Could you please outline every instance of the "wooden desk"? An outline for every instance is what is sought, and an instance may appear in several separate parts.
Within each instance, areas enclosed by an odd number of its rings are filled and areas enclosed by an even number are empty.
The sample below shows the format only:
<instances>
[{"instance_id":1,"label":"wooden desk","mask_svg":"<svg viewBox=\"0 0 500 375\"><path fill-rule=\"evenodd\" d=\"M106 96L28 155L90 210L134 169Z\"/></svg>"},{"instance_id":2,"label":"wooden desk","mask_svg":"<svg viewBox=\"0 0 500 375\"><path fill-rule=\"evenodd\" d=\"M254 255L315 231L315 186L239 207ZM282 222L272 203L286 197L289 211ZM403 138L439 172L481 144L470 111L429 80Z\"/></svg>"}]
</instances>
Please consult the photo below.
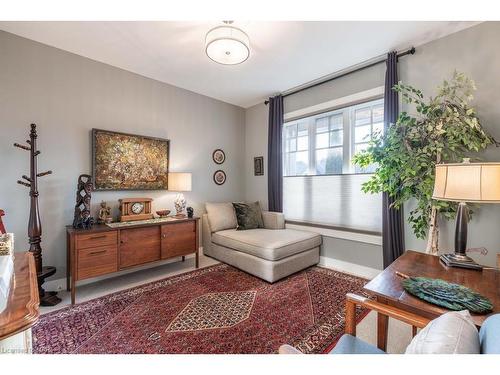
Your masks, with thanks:
<instances>
[{"instance_id":1,"label":"wooden desk","mask_svg":"<svg viewBox=\"0 0 500 375\"><path fill-rule=\"evenodd\" d=\"M379 302L411 312L430 319L433 319L450 310L430 304L411 295L402 288L401 277L396 275L396 270L409 276L437 278L465 286L477 292L490 299L494 307L493 312L487 315L471 314L475 324L479 327L488 316L500 312L500 274L499 270L489 269L478 271L444 266L439 260L439 257L408 250L380 274L363 287L369 294L374 295ZM378 313L377 324L377 344L380 349L386 351L387 340L388 318Z\"/></svg>"},{"instance_id":2,"label":"wooden desk","mask_svg":"<svg viewBox=\"0 0 500 375\"><path fill-rule=\"evenodd\" d=\"M38 320L39 312L39 298L37 282L37 274L34 259L32 254L28 252L19 252L14 254L14 269L13 278L6 309L0 315L0 349L5 350L10 350L9 345L5 349L3 345L6 339L28 330ZM28 352L32 348L26 348Z\"/></svg>"}]
</instances>

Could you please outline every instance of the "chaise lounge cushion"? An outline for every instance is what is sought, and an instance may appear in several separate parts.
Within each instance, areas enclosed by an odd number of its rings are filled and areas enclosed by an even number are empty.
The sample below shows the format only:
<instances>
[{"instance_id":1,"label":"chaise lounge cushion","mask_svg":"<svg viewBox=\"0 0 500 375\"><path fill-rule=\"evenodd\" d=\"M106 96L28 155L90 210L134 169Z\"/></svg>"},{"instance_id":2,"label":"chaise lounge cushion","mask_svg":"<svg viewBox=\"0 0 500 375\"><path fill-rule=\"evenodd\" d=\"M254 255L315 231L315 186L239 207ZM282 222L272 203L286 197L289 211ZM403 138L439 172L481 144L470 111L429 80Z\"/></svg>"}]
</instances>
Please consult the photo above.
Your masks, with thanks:
<instances>
[{"instance_id":1,"label":"chaise lounge cushion","mask_svg":"<svg viewBox=\"0 0 500 375\"><path fill-rule=\"evenodd\" d=\"M291 229L273 230L263 229L253 229L242 231L238 231L235 229L230 229L213 233L212 238L212 243L242 252L264 259L272 261L276 261L307 250L317 247L321 245L321 237L319 234Z\"/></svg>"}]
</instances>

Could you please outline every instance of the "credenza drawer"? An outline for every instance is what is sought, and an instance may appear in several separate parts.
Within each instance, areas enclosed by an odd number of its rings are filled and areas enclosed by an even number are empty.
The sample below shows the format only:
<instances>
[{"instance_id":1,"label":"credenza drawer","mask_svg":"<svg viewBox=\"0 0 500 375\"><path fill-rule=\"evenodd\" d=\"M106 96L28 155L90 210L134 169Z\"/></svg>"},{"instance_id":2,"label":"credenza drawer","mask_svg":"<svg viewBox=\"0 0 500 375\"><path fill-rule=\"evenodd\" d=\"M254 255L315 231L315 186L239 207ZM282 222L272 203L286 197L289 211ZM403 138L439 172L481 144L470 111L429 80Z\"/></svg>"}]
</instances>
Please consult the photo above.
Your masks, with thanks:
<instances>
[{"instance_id":1,"label":"credenza drawer","mask_svg":"<svg viewBox=\"0 0 500 375\"><path fill-rule=\"evenodd\" d=\"M77 279L80 280L110 273L118 271L118 263L117 248L116 243L112 245L102 246L93 248L81 249L77 250Z\"/></svg>"},{"instance_id":2,"label":"credenza drawer","mask_svg":"<svg viewBox=\"0 0 500 375\"><path fill-rule=\"evenodd\" d=\"M117 245L117 231L108 231L110 232L105 232L85 234L79 234L76 239L76 248L79 249L90 248L109 245Z\"/></svg>"}]
</instances>

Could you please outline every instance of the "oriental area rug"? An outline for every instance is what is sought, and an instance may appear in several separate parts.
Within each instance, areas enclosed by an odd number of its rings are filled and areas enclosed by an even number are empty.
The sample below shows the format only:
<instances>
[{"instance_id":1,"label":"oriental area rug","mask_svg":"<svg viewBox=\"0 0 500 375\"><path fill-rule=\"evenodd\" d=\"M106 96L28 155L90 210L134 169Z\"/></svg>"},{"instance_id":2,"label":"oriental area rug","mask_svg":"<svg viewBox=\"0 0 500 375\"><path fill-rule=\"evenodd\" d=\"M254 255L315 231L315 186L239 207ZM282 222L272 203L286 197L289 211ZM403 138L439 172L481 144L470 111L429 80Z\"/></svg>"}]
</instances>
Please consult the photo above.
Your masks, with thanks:
<instances>
[{"instance_id":1,"label":"oriental area rug","mask_svg":"<svg viewBox=\"0 0 500 375\"><path fill-rule=\"evenodd\" d=\"M211 266L109 295L43 315L33 329L33 353L87 353L91 354L162 353L275 353L282 344L290 344L305 353L322 353L330 349L343 333L345 325L345 295L349 292L363 295L362 288L366 280L329 269L315 266L271 284L224 264ZM356 314L359 322L368 312L360 309Z\"/></svg>"}]
</instances>

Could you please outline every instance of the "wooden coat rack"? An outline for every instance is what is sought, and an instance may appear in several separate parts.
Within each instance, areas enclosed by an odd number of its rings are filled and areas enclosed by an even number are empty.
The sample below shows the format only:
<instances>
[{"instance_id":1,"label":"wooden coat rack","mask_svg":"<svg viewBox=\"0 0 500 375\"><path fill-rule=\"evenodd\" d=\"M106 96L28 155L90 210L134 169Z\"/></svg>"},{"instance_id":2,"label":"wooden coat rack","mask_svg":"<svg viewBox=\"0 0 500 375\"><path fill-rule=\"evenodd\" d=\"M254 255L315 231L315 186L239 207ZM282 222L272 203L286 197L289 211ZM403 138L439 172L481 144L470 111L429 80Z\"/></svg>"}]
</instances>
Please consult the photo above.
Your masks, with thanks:
<instances>
[{"instance_id":1,"label":"wooden coat rack","mask_svg":"<svg viewBox=\"0 0 500 375\"><path fill-rule=\"evenodd\" d=\"M36 124L31 124L31 130L29 135L30 139L26 141L29 146L14 143L15 148L16 147L30 152L30 173L29 177L25 175L21 176L23 180L18 180L17 183L30 188L29 197L30 195L30 213L28 225L28 232L30 247L29 251L33 254L36 266L40 301L41 306L52 306L58 304L62 300L57 296L57 292L46 292L42 287L45 279L55 274L56 268L52 266L43 266L42 261L42 254L41 241L42 229L38 204L38 178L52 174L51 170L37 174L37 158L41 152L37 150L36 141L37 137Z\"/></svg>"}]
</instances>

